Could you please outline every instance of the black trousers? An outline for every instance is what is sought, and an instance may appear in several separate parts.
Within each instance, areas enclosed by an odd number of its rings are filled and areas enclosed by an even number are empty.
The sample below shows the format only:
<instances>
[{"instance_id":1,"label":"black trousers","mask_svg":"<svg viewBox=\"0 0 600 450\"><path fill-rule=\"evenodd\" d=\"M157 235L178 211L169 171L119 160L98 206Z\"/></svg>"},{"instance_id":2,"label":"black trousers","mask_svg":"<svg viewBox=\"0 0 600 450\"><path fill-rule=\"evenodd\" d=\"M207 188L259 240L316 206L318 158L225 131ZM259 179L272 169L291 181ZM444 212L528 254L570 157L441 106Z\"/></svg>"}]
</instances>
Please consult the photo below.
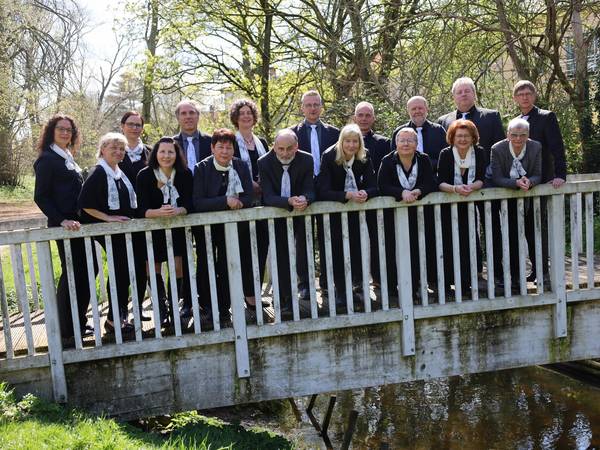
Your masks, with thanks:
<instances>
[{"instance_id":1,"label":"black trousers","mask_svg":"<svg viewBox=\"0 0 600 450\"><path fill-rule=\"evenodd\" d=\"M243 287L244 295L248 297L256 295L254 287L254 275L252 259L250 233L249 222L241 222L238 227ZM256 233L258 264L258 268L261 286L264 279L265 269L268 250L268 227L266 219L261 221L256 221Z\"/></svg>"},{"instance_id":2,"label":"black trousers","mask_svg":"<svg viewBox=\"0 0 600 450\"><path fill-rule=\"evenodd\" d=\"M286 305L291 306L291 282L287 232L287 223L286 219L276 219L274 224L275 228L276 251L279 292L282 300L282 306ZM305 226L304 217L293 217L293 232L296 257L296 270L299 281L301 278L308 281L307 260Z\"/></svg>"},{"instance_id":3,"label":"black trousers","mask_svg":"<svg viewBox=\"0 0 600 450\"><path fill-rule=\"evenodd\" d=\"M337 213L330 215L330 220L333 270L334 281L336 290L336 296L345 298L346 288L342 230L341 219L341 214ZM362 258L363 258L361 246L359 213L351 211L348 215L348 222L349 242L351 269L351 278L353 286L362 286ZM377 271L379 266L376 231L376 217L372 214L367 214L366 218L367 222L368 234L371 244L371 267L373 267L373 247L375 247L376 253L376 265Z\"/></svg>"},{"instance_id":4,"label":"black trousers","mask_svg":"<svg viewBox=\"0 0 600 450\"><path fill-rule=\"evenodd\" d=\"M72 256L77 306L80 328L83 330L87 322L86 315L89 305L90 299L90 290L85 247L83 238L70 239ZM61 239L56 242L61 263L61 273L57 288L57 306L61 335L64 339L74 336L73 323L70 304L71 300L69 291L66 261L64 243ZM92 256L94 275L98 274L98 268L95 253L95 247L92 243Z\"/></svg>"},{"instance_id":5,"label":"black trousers","mask_svg":"<svg viewBox=\"0 0 600 450\"><path fill-rule=\"evenodd\" d=\"M130 269L127 258L126 241L124 234L111 235L115 278L116 288L119 310L119 316L121 320L126 319L128 315L128 305L130 281ZM135 272L139 304L141 305L143 301L145 293L147 280L146 265L146 241L143 233L132 233L132 240L134 263L133 269ZM110 286L111 280L107 280L107 289L109 301L108 318L115 322L111 300L112 296ZM100 236L95 238L106 251L106 244L104 236Z\"/></svg>"}]
</instances>

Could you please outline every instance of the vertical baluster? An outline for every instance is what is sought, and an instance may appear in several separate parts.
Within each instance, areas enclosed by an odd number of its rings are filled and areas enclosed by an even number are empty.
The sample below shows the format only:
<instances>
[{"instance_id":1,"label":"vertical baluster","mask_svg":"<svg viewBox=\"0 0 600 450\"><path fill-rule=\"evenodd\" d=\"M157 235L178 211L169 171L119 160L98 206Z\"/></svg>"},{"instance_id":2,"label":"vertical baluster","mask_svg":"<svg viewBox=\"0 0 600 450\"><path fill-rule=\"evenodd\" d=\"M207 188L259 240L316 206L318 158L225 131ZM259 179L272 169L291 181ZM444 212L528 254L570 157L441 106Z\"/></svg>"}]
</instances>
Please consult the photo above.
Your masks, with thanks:
<instances>
[{"instance_id":1,"label":"vertical baluster","mask_svg":"<svg viewBox=\"0 0 600 450\"><path fill-rule=\"evenodd\" d=\"M316 286L315 265L313 236L312 223L312 216L307 215L304 216L305 224L305 233L306 247L309 285L311 316L313 319L318 317L318 309L316 293Z\"/></svg>"},{"instance_id":2,"label":"vertical baluster","mask_svg":"<svg viewBox=\"0 0 600 450\"><path fill-rule=\"evenodd\" d=\"M417 227L419 255L420 284L421 299L421 303L424 307L428 305L428 290L427 275L425 234L424 207L419 205L417 208Z\"/></svg>"},{"instance_id":3,"label":"vertical baluster","mask_svg":"<svg viewBox=\"0 0 600 450\"><path fill-rule=\"evenodd\" d=\"M486 251L486 260L487 282L487 299L495 299L495 282L493 246L492 214L491 201L485 201L484 206L485 237L486 241L485 247Z\"/></svg>"},{"instance_id":4,"label":"vertical baluster","mask_svg":"<svg viewBox=\"0 0 600 450\"><path fill-rule=\"evenodd\" d=\"M71 243L70 239L64 239L63 242L64 246L66 269L67 267L67 274L68 288L70 300L70 309L72 320L75 348L78 349L82 349L81 325L79 319L78 306L76 288L74 273L72 253Z\"/></svg>"},{"instance_id":5,"label":"vertical baluster","mask_svg":"<svg viewBox=\"0 0 600 450\"><path fill-rule=\"evenodd\" d=\"M570 226L571 248L571 261L572 283L572 289L575 290L579 289L579 250L580 246L579 223L576 194L574 194L569 197L570 215Z\"/></svg>"},{"instance_id":6,"label":"vertical baluster","mask_svg":"<svg viewBox=\"0 0 600 450\"><path fill-rule=\"evenodd\" d=\"M519 277L520 289L520 295L527 295L526 266L526 258L525 256L527 251L524 221L524 198L517 198L517 222L518 244Z\"/></svg>"},{"instance_id":7,"label":"vertical baluster","mask_svg":"<svg viewBox=\"0 0 600 450\"><path fill-rule=\"evenodd\" d=\"M334 317L336 314L336 297L333 280L332 257L331 237L330 220L329 214L323 214L323 224L325 239L324 245L325 249L326 269L327 277L328 299L330 317Z\"/></svg>"},{"instance_id":8,"label":"vertical baluster","mask_svg":"<svg viewBox=\"0 0 600 450\"><path fill-rule=\"evenodd\" d=\"M435 237L436 245L437 282L438 300L440 305L445 304L445 279L443 245L443 238L441 224L442 223L441 216L441 205L437 204L434 207Z\"/></svg>"},{"instance_id":9,"label":"vertical baluster","mask_svg":"<svg viewBox=\"0 0 600 450\"><path fill-rule=\"evenodd\" d=\"M543 293L544 287L542 252L542 230L541 207L541 201L540 197L533 197L534 219L535 250L535 268L537 280L536 279L537 289L537 293L539 294Z\"/></svg>"},{"instance_id":10,"label":"vertical baluster","mask_svg":"<svg viewBox=\"0 0 600 450\"><path fill-rule=\"evenodd\" d=\"M397 275L399 289L398 289L400 305L402 309L402 352L403 356L415 355L415 337L414 326L412 273L409 228L408 207L395 208L395 230Z\"/></svg>"},{"instance_id":11,"label":"vertical baluster","mask_svg":"<svg viewBox=\"0 0 600 450\"><path fill-rule=\"evenodd\" d=\"M458 217L457 204L452 202L451 207L451 222L452 242L454 273L455 301L458 303L462 302L462 293L461 274L460 247L458 225Z\"/></svg>"},{"instance_id":12,"label":"vertical baluster","mask_svg":"<svg viewBox=\"0 0 600 450\"><path fill-rule=\"evenodd\" d=\"M364 312L371 312L371 304L369 284L370 284L370 245L368 229L366 218L366 211L360 211L359 214L360 241L361 245L361 260L362 282L362 287L364 298Z\"/></svg>"},{"instance_id":13,"label":"vertical baluster","mask_svg":"<svg viewBox=\"0 0 600 450\"><path fill-rule=\"evenodd\" d=\"M350 315L354 313L352 282L352 276L350 252L348 222L348 214L344 211L341 215L342 235L343 249L344 269L347 312Z\"/></svg>"},{"instance_id":14,"label":"vertical baluster","mask_svg":"<svg viewBox=\"0 0 600 450\"><path fill-rule=\"evenodd\" d=\"M194 262L194 252L192 244L192 232L190 227L185 227L186 252L187 256L187 261L183 261L182 263L187 264L188 268L190 293L192 302L192 306L194 325L194 333L199 334L201 331L201 320L198 301L196 266Z\"/></svg>"},{"instance_id":15,"label":"vertical baluster","mask_svg":"<svg viewBox=\"0 0 600 450\"><path fill-rule=\"evenodd\" d=\"M594 276L594 245L593 200L593 193L586 193L585 196L586 229L586 250L587 272L587 286L589 290L595 287Z\"/></svg>"},{"instance_id":16,"label":"vertical baluster","mask_svg":"<svg viewBox=\"0 0 600 450\"><path fill-rule=\"evenodd\" d=\"M478 230L476 226L476 216L475 205L473 202L469 202L467 207L469 238L469 244L471 283L471 290L472 300L475 301L479 300L478 281L477 252L476 237L478 233Z\"/></svg>"},{"instance_id":17,"label":"vertical baluster","mask_svg":"<svg viewBox=\"0 0 600 450\"><path fill-rule=\"evenodd\" d=\"M279 289L278 272L276 242L276 237L274 227L274 219L268 219L269 245L269 256L271 276L273 292L273 306L275 315L274 320L275 323L281 323L281 318L280 295Z\"/></svg>"},{"instance_id":18,"label":"vertical baluster","mask_svg":"<svg viewBox=\"0 0 600 450\"><path fill-rule=\"evenodd\" d=\"M261 280L260 275L258 256L258 247L256 229L256 221L250 221L249 226L251 253L251 259L253 275L253 284L255 296L255 310L257 321L257 325L263 325L262 291L261 293L262 278Z\"/></svg>"},{"instance_id":19,"label":"vertical baluster","mask_svg":"<svg viewBox=\"0 0 600 450\"><path fill-rule=\"evenodd\" d=\"M582 194L583 193L579 192L575 194L576 196L576 207L577 213L576 215L578 219L577 223L577 227L578 247L578 253L582 253L583 249L583 211L582 198Z\"/></svg>"},{"instance_id":20,"label":"vertical baluster","mask_svg":"<svg viewBox=\"0 0 600 450\"><path fill-rule=\"evenodd\" d=\"M8 306L4 281L4 277L1 258L0 259L0 307L2 315L3 332L4 336L4 340L6 351L6 357L10 359L14 358L14 351L13 347L11 330L10 321L10 316Z\"/></svg>"},{"instance_id":21,"label":"vertical baluster","mask_svg":"<svg viewBox=\"0 0 600 450\"><path fill-rule=\"evenodd\" d=\"M11 254L11 258L13 262L13 266L14 284L21 308L28 351L28 355L32 355L35 353L30 314L29 303L26 290L24 268L23 264L21 244L15 244L10 246Z\"/></svg>"},{"instance_id":22,"label":"vertical baluster","mask_svg":"<svg viewBox=\"0 0 600 450\"><path fill-rule=\"evenodd\" d=\"M502 245L502 260L504 276L504 297L511 297L511 283L510 260L508 215L508 207L506 199L501 199L501 209L500 213L501 223Z\"/></svg>"},{"instance_id":23,"label":"vertical baluster","mask_svg":"<svg viewBox=\"0 0 600 450\"><path fill-rule=\"evenodd\" d=\"M104 274L104 263L102 255L103 249L101 245L96 241L94 241L95 248L96 252L95 253L96 255L97 265L99 269L98 274L99 287L101 298L101 303L108 303L107 285Z\"/></svg>"},{"instance_id":24,"label":"vertical baluster","mask_svg":"<svg viewBox=\"0 0 600 450\"><path fill-rule=\"evenodd\" d=\"M294 233L293 218L289 217L286 219L287 231L287 238L289 262L291 288L293 320L297 322L300 318L297 283L296 258L296 247Z\"/></svg>"},{"instance_id":25,"label":"vertical baluster","mask_svg":"<svg viewBox=\"0 0 600 450\"><path fill-rule=\"evenodd\" d=\"M173 313L173 318L176 337L182 335L181 321L179 313L179 298L180 294L177 289L177 281L173 248L172 228L165 229L167 253L167 259L171 292L171 306Z\"/></svg>"},{"instance_id":26,"label":"vertical baluster","mask_svg":"<svg viewBox=\"0 0 600 450\"><path fill-rule=\"evenodd\" d=\"M114 255L112 247L112 235L108 235L105 237L106 253L108 269L109 285L111 296L111 302L113 317L107 317L107 320L113 320L115 335L115 341L117 345L123 343L121 329L121 321L116 285L116 278L114 264Z\"/></svg>"},{"instance_id":27,"label":"vertical baluster","mask_svg":"<svg viewBox=\"0 0 600 450\"><path fill-rule=\"evenodd\" d=\"M156 273L154 269L155 265L152 234L150 230L145 232L146 243L147 261L149 269L149 280L151 295L151 300L153 312L155 338L162 338L161 321L159 309L159 304L157 284Z\"/></svg>"},{"instance_id":28,"label":"vertical baluster","mask_svg":"<svg viewBox=\"0 0 600 450\"><path fill-rule=\"evenodd\" d=\"M91 239L90 237L85 237L84 239L86 258L86 263L89 287L91 308L92 308L92 313L94 328L95 345L98 347L102 346L100 326L100 319L96 289L96 280L94 272L94 254ZM99 271L101 271L102 267L99 267Z\"/></svg>"},{"instance_id":29,"label":"vertical baluster","mask_svg":"<svg viewBox=\"0 0 600 450\"><path fill-rule=\"evenodd\" d=\"M217 295L216 274L214 260L214 255L212 242L211 227L210 225L204 225L205 239L205 243L209 278L213 324L214 331L220 330L220 315Z\"/></svg>"},{"instance_id":30,"label":"vertical baluster","mask_svg":"<svg viewBox=\"0 0 600 450\"><path fill-rule=\"evenodd\" d=\"M380 289L382 306L382 310L387 311L389 307L388 285L387 280L387 266L385 248L385 239L383 215L383 210L379 209L377 211L377 224L379 259L380 281L381 284Z\"/></svg>"},{"instance_id":31,"label":"vertical baluster","mask_svg":"<svg viewBox=\"0 0 600 450\"><path fill-rule=\"evenodd\" d=\"M556 296L556 301L553 312L554 332L554 337L557 338L567 336L567 309L566 300L565 277L565 215L564 194L552 195L549 199L549 212L548 217L550 234L549 235L549 251L551 255L551 273L552 281L551 283L553 291Z\"/></svg>"},{"instance_id":32,"label":"vertical baluster","mask_svg":"<svg viewBox=\"0 0 600 450\"><path fill-rule=\"evenodd\" d=\"M14 246L9 246L10 256L11 262L11 266L10 266L13 272L13 283L15 288L15 292L17 295L17 300L16 304L18 312L20 313L22 311L21 298L18 294L17 287L17 276L15 272L17 267L17 262L15 259L15 253L13 247Z\"/></svg>"},{"instance_id":33,"label":"vertical baluster","mask_svg":"<svg viewBox=\"0 0 600 450\"><path fill-rule=\"evenodd\" d=\"M36 279L35 264L33 256L32 247L31 243L27 241L26 246L27 254L29 271L31 291L33 303L33 310L39 310L39 302L37 282Z\"/></svg>"},{"instance_id":34,"label":"vertical baluster","mask_svg":"<svg viewBox=\"0 0 600 450\"><path fill-rule=\"evenodd\" d=\"M131 233L126 233L125 236L127 257L129 273L131 293L134 322L135 337L138 342L142 340L142 327L140 313L142 307L139 303L139 299L137 287L137 283L134 258ZM149 272L152 272L154 266L149 266ZM160 328L160 321L159 326Z\"/></svg>"}]
</instances>

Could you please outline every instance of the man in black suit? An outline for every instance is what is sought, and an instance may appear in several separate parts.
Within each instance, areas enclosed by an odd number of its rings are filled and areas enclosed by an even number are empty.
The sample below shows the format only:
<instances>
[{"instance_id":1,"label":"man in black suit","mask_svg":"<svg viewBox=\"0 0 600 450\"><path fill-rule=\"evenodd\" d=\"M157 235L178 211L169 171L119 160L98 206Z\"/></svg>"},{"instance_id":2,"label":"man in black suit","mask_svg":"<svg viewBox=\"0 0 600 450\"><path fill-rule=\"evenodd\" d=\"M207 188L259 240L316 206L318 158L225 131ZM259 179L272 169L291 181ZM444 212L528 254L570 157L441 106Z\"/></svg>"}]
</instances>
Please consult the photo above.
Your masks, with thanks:
<instances>
[{"instance_id":1,"label":"man in black suit","mask_svg":"<svg viewBox=\"0 0 600 450\"><path fill-rule=\"evenodd\" d=\"M315 178L319 174L321 158L321 155L331 146L338 142L339 134L339 129L323 122L320 119L323 110L322 99L317 90L309 90L302 95L301 102L301 109L304 119L301 123L292 128L298 139L299 149L311 154L313 158L313 173ZM322 216L318 215L315 220L317 231L315 240L318 245L320 257L320 271L319 280L321 288L327 286L326 271L325 252L323 242L324 233ZM308 286L308 280L300 275L299 284L302 299L308 299L309 295Z\"/></svg>"},{"instance_id":2,"label":"man in black suit","mask_svg":"<svg viewBox=\"0 0 600 450\"><path fill-rule=\"evenodd\" d=\"M375 133L372 128L376 119L373 105L368 102L364 101L356 104L353 120L359 127L362 133L365 147L368 151L376 174L377 174L382 158L391 151L390 140L384 136Z\"/></svg>"},{"instance_id":3,"label":"man in black suit","mask_svg":"<svg viewBox=\"0 0 600 450\"><path fill-rule=\"evenodd\" d=\"M536 86L528 80L521 80L513 87L513 98L522 113L518 116L529 122L529 138L538 141L542 146L542 183L551 183L556 189L566 182L566 162L564 145L557 118L554 112L542 109L535 105L537 94ZM528 281L536 281L534 226L533 211L531 207L526 216L526 235L529 247L529 252L532 263L532 271L528 277ZM548 247L546 199L542 197L541 202L542 224L542 267L546 276L548 272Z\"/></svg>"},{"instance_id":4,"label":"man in black suit","mask_svg":"<svg viewBox=\"0 0 600 450\"><path fill-rule=\"evenodd\" d=\"M313 156L313 169L315 178L319 172L321 155L327 148L336 143L339 137L339 129L320 120L323 109L322 100L320 94L315 90L309 90L302 95L301 104L301 111L304 117L304 120L292 128L298 139L299 149L309 153Z\"/></svg>"},{"instance_id":5,"label":"man in black suit","mask_svg":"<svg viewBox=\"0 0 600 450\"><path fill-rule=\"evenodd\" d=\"M173 137L179 144L186 157L187 165L193 173L195 169L196 164L211 155L211 138L208 134L203 133L198 130L198 124L200 111L197 103L191 100L182 100L176 105L175 114L180 127L180 133Z\"/></svg>"},{"instance_id":6,"label":"man in black suit","mask_svg":"<svg viewBox=\"0 0 600 450\"><path fill-rule=\"evenodd\" d=\"M431 122L427 118L429 110L427 100L421 96L412 96L407 103L407 111L410 117L410 121L398 127L393 133L391 142L395 142L395 137L399 130L403 128L411 128L417 131L418 139L417 151L428 154L435 175L436 174L439 155L442 149L448 146L446 139L446 131L440 124ZM396 149L391 147L391 151Z\"/></svg>"},{"instance_id":7,"label":"man in black suit","mask_svg":"<svg viewBox=\"0 0 600 450\"><path fill-rule=\"evenodd\" d=\"M480 139L479 144L486 150L486 154L489 162L489 157L492 145L504 139L505 135L500 115L498 111L475 106L476 98L476 94L475 85L472 79L468 77L464 77L456 79L452 87L452 93L457 109L442 116L437 119L437 123L447 130L451 123L458 119L466 119L472 121L477 127Z\"/></svg>"},{"instance_id":8,"label":"man in black suit","mask_svg":"<svg viewBox=\"0 0 600 450\"><path fill-rule=\"evenodd\" d=\"M278 132L275 139L272 151L258 159L259 177L263 195L263 205L268 206L273 206L286 209L290 211L304 211L315 199L315 189L313 173L314 169L312 155L298 150L298 140L296 135L291 129L285 129ZM291 287L286 219L275 219L276 255L277 259L279 292L283 312L289 314L291 310ZM307 256L304 221L304 217L295 217L294 222L294 234L296 249L296 266L298 277L307 279Z\"/></svg>"}]
</instances>

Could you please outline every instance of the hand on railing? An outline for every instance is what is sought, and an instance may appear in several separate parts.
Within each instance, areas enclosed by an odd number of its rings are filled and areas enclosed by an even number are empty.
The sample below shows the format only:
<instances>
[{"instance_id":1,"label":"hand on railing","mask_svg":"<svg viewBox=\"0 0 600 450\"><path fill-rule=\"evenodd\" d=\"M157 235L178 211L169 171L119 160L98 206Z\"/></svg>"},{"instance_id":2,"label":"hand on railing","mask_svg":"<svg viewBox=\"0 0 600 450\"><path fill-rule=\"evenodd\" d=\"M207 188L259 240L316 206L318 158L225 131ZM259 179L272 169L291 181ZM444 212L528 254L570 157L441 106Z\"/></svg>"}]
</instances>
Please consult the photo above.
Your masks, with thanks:
<instances>
[{"instance_id":1,"label":"hand on railing","mask_svg":"<svg viewBox=\"0 0 600 450\"><path fill-rule=\"evenodd\" d=\"M419 189L415 189L411 191L405 190L402 193L402 198L405 203L411 203L417 201L420 195L421 195L421 191Z\"/></svg>"},{"instance_id":2,"label":"hand on railing","mask_svg":"<svg viewBox=\"0 0 600 450\"><path fill-rule=\"evenodd\" d=\"M565 180L557 177L548 182L555 188L558 188L564 184L565 182Z\"/></svg>"},{"instance_id":3,"label":"hand on railing","mask_svg":"<svg viewBox=\"0 0 600 450\"><path fill-rule=\"evenodd\" d=\"M345 197L348 200L353 201L357 203L362 203L366 202L368 198L368 194L363 190L359 190L361 191L346 192Z\"/></svg>"},{"instance_id":4,"label":"hand on railing","mask_svg":"<svg viewBox=\"0 0 600 450\"><path fill-rule=\"evenodd\" d=\"M306 209L308 205L308 202L305 197L301 195L302 196L293 196L288 198L288 204L293 207L294 210L302 211Z\"/></svg>"},{"instance_id":5,"label":"hand on railing","mask_svg":"<svg viewBox=\"0 0 600 450\"><path fill-rule=\"evenodd\" d=\"M524 176L519 179L516 182L517 187L522 190L525 191L529 190L531 187L531 182Z\"/></svg>"},{"instance_id":6,"label":"hand on railing","mask_svg":"<svg viewBox=\"0 0 600 450\"><path fill-rule=\"evenodd\" d=\"M181 207L174 207L171 205L163 205L157 209L150 209L146 211L146 217L164 217L181 215L186 214L185 208Z\"/></svg>"},{"instance_id":7,"label":"hand on railing","mask_svg":"<svg viewBox=\"0 0 600 450\"><path fill-rule=\"evenodd\" d=\"M236 197L227 197L227 204L230 209L235 210L243 208L243 203Z\"/></svg>"},{"instance_id":8,"label":"hand on railing","mask_svg":"<svg viewBox=\"0 0 600 450\"><path fill-rule=\"evenodd\" d=\"M80 222L74 220L64 219L60 224L64 229L72 231L78 231L80 228Z\"/></svg>"}]
</instances>

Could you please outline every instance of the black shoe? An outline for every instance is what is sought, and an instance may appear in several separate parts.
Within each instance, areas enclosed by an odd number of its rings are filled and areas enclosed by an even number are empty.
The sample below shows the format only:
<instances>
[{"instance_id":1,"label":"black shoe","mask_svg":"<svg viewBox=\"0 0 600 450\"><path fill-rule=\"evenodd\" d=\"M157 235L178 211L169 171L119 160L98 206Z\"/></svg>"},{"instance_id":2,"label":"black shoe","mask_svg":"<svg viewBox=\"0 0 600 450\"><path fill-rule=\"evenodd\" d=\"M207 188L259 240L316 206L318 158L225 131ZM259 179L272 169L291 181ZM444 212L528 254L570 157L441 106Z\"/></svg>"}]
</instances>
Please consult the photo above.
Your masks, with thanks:
<instances>
[{"instance_id":1,"label":"black shoe","mask_svg":"<svg viewBox=\"0 0 600 450\"><path fill-rule=\"evenodd\" d=\"M528 282L535 282L537 277L535 271L531 271L529 275L527 275L526 280Z\"/></svg>"},{"instance_id":2,"label":"black shoe","mask_svg":"<svg viewBox=\"0 0 600 450\"><path fill-rule=\"evenodd\" d=\"M302 300L309 300L310 298L310 293L308 288L301 288L299 292L299 298Z\"/></svg>"},{"instance_id":3,"label":"black shoe","mask_svg":"<svg viewBox=\"0 0 600 450\"><path fill-rule=\"evenodd\" d=\"M182 306L180 313L180 317L183 319L188 319L193 317L193 313L192 308L188 306L184 306L183 308Z\"/></svg>"},{"instance_id":4,"label":"black shoe","mask_svg":"<svg viewBox=\"0 0 600 450\"><path fill-rule=\"evenodd\" d=\"M83 338L95 335L94 334L94 328L86 324L83 328L82 327L81 334L82 338Z\"/></svg>"}]
</instances>

